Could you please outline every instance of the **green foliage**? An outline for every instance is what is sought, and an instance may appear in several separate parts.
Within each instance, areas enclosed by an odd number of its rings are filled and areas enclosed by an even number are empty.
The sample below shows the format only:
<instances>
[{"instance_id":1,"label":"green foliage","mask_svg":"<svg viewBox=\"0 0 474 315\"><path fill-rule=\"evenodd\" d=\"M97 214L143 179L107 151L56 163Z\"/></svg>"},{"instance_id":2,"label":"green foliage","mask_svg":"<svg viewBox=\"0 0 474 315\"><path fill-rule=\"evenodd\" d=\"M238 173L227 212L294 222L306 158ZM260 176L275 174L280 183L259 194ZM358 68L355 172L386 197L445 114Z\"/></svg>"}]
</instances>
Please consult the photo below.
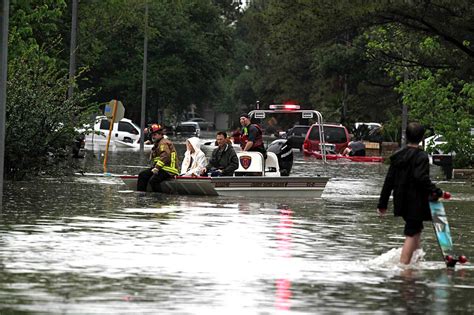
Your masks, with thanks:
<instances>
[{"instance_id":1,"label":"green foliage","mask_svg":"<svg viewBox=\"0 0 474 315\"><path fill-rule=\"evenodd\" d=\"M149 1L147 101L147 117L156 121L158 110L171 109L178 113L185 111L192 104L196 104L198 108L211 102L219 86L219 80L226 73L232 37L228 19L223 19L218 8L209 1L192 0L190 1ZM143 55L144 21L144 1L107 0L81 3L79 37L80 47L79 64L90 69L86 75L87 81L80 82L81 87L101 87L95 100L102 101L117 98L125 104L127 117L138 120L140 113ZM221 9L231 18L232 3L218 1Z\"/></svg>"},{"instance_id":2,"label":"green foliage","mask_svg":"<svg viewBox=\"0 0 474 315\"><path fill-rule=\"evenodd\" d=\"M8 94L6 112L5 172L6 176L14 178L22 178L26 175L35 175L71 155L71 146L76 135L74 127L84 122L90 112L79 106L87 94L78 92L73 99L66 100L68 81L65 71L58 70L53 64L45 61L44 52L38 49L30 49L27 54L10 59L9 66Z\"/></svg>"},{"instance_id":3,"label":"green foliage","mask_svg":"<svg viewBox=\"0 0 474 315\"><path fill-rule=\"evenodd\" d=\"M425 70L421 73L422 78L403 81L398 89L403 95L402 101L409 106L411 118L419 121L423 124L434 128L435 133L443 135L447 142L441 149L445 152L456 152L455 162L457 166L464 167L473 163L473 158L474 147L473 138L470 131L474 124L474 118L473 114L474 110L474 84L460 81L446 80L442 71L432 74L430 70Z\"/></svg>"}]
</instances>

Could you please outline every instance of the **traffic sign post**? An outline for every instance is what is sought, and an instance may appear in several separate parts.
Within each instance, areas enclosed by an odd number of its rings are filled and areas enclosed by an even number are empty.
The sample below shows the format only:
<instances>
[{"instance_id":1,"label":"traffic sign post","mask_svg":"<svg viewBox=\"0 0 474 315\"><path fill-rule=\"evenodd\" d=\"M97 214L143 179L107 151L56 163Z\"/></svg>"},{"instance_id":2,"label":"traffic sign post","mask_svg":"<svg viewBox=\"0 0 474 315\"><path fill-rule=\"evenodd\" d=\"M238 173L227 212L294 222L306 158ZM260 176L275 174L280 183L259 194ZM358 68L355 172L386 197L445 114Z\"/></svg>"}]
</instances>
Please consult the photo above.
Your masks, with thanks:
<instances>
[{"instance_id":1,"label":"traffic sign post","mask_svg":"<svg viewBox=\"0 0 474 315\"><path fill-rule=\"evenodd\" d=\"M124 118L125 109L121 101L113 100L111 100L105 107L104 111L104 115L110 120L110 119L114 118L114 121L119 121ZM115 118L114 115L114 110L115 112Z\"/></svg>"},{"instance_id":2,"label":"traffic sign post","mask_svg":"<svg viewBox=\"0 0 474 315\"><path fill-rule=\"evenodd\" d=\"M104 174L108 174L107 170L108 150L110 142L110 139L115 121L120 121L123 117L124 119L124 114L125 110L123 105L122 102L115 100L111 100L106 106L104 110L104 112L105 116L109 119L110 123L109 128L109 133L107 139L105 153L104 160L103 164Z\"/></svg>"}]
</instances>

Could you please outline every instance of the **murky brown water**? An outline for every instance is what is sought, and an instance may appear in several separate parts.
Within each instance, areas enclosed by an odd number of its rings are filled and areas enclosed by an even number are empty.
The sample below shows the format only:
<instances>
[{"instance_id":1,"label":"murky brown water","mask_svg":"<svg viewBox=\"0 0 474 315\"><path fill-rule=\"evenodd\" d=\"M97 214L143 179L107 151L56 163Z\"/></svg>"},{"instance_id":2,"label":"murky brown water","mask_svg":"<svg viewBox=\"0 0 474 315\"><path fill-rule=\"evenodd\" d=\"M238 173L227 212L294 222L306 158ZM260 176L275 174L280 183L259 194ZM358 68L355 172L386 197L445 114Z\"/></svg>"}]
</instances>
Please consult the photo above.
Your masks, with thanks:
<instances>
[{"instance_id":1,"label":"murky brown water","mask_svg":"<svg viewBox=\"0 0 474 315\"><path fill-rule=\"evenodd\" d=\"M329 165L327 172L331 177L322 199L304 200L300 199L246 200L239 198L176 196L153 194L143 196L129 191L115 179L78 177L41 179L35 182L5 182L4 208L0 220L0 314L26 313L71 314L237 314L394 313L437 313L442 314L473 313L474 271L471 263L449 271L443 266L430 224L426 224L423 247L424 259L407 271L396 265L402 241L402 220L389 216L381 220L374 211L386 168L383 164L335 163ZM444 183L443 187L453 193L453 199L446 204L455 244L459 252L474 258L473 187L462 183ZM120 152L110 153L109 171L116 173L136 173L147 161L140 153ZM297 152L293 175L312 175L322 172L322 162L301 157ZM77 163L87 171L101 172L101 153L96 151ZM441 175L438 169L433 168L434 175Z\"/></svg>"}]
</instances>

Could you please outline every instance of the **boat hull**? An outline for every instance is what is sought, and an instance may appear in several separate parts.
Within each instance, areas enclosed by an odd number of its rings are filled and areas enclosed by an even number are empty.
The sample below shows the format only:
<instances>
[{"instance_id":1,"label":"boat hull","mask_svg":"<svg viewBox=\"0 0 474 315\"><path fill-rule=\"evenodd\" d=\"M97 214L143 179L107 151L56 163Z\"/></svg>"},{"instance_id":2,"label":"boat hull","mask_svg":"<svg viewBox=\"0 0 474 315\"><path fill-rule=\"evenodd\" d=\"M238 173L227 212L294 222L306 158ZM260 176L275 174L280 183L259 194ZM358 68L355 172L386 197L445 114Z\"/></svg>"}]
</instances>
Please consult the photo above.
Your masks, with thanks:
<instances>
[{"instance_id":1,"label":"boat hull","mask_svg":"<svg viewBox=\"0 0 474 315\"><path fill-rule=\"evenodd\" d=\"M320 198L329 178L325 177L274 177L252 176L243 176L239 177L215 177L211 178L205 177L180 177L168 180L161 184L162 193L186 195L226 196L261 197L261 198L270 197L272 198L277 197L289 198L288 197ZM136 190L138 176L120 176L124 183L132 190ZM151 187L148 187L148 191L151 191Z\"/></svg>"}]
</instances>

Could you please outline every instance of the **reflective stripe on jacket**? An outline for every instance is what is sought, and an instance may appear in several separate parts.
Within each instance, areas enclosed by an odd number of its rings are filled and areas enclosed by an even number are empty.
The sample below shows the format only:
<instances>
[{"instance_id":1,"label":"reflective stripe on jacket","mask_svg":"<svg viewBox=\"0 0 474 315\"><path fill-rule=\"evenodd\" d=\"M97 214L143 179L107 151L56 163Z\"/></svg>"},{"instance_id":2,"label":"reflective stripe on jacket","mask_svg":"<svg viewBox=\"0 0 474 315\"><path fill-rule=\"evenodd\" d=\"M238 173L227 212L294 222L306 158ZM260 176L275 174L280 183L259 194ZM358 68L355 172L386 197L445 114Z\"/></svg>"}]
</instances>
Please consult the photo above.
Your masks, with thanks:
<instances>
[{"instance_id":1,"label":"reflective stripe on jacket","mask_svg":"<svg viewBox=\"0 0 474 315\"><path fill-rule=\"evenodd\" d=\"M151 158L154 167L161 169L173 175L179 175L178 165L179 161L178 159L176 150L172 142L168 139L162 138L159 142L154 145L151 152Z\"/></svg>"}]
</instances>

